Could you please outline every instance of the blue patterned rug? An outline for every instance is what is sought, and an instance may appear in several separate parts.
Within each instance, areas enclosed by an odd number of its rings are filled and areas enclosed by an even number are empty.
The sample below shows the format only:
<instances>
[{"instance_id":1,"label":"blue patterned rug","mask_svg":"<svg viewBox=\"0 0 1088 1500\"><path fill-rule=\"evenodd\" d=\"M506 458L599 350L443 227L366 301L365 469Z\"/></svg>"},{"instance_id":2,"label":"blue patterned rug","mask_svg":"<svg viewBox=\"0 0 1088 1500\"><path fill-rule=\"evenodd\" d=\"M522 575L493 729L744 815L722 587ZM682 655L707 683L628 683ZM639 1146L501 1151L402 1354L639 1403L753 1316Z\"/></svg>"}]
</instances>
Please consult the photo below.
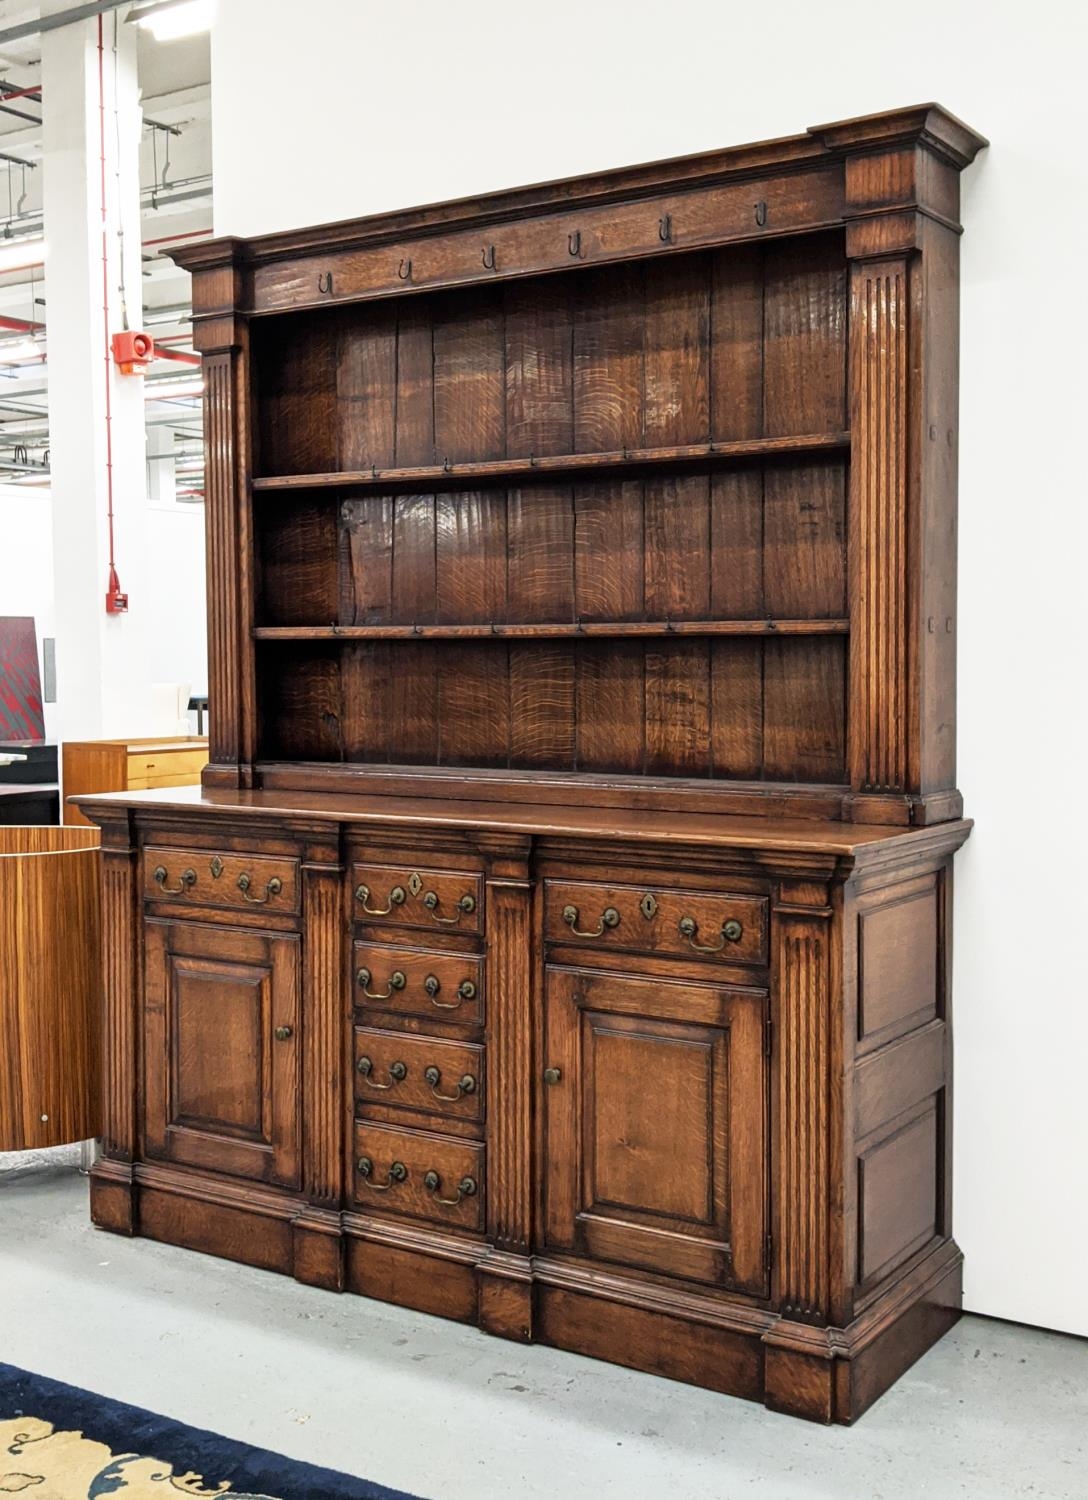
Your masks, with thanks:
<instances>
[{"instance_id":1,"label":"blue patterned rug","mask_svg":"<svg viewBox=\"0 0 1088 1500\"><path fill-rule=\"evenodd\" d=\"M168 1500L168 1496L223 1497L227 1500L413 1500L401 1491L294 1460L0 1363L0 1495L25 1494L29 1500L99 1500L116 1495L132 1500Z\"/></svg>"}]
</instances>

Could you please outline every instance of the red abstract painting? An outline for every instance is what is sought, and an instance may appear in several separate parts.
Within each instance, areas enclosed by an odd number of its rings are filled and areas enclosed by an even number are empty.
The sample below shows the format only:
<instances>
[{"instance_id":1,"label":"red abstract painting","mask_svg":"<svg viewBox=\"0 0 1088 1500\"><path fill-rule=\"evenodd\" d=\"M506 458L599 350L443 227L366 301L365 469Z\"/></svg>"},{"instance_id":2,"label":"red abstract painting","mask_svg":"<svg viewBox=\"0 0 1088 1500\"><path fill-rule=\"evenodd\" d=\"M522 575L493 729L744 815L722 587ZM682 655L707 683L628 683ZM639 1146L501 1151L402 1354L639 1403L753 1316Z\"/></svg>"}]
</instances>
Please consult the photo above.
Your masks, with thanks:
<instances>
[{"instance_id":1,"label":"red abstract painting","mask_svg":"<svg viewBox=\"0 0 1088 1500\"><path fill-rule=\"evenodd\" d=\"M35 626L32 617L0 617L0 741L45 741L45 727Z\"/></svg>"}]
</instances>

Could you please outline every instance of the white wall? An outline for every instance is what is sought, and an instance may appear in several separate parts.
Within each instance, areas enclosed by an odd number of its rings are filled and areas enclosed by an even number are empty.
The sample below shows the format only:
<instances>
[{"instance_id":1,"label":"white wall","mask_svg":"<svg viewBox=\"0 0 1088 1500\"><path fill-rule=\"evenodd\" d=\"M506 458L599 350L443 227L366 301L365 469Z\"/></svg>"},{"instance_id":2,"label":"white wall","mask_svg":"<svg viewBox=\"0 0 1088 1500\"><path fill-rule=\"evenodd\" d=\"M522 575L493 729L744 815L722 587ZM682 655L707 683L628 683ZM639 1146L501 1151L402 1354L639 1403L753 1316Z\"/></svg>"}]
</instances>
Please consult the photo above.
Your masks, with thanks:
<instances>
[{"instance_id":1,"label":"white wall","mask_svg":"<svg viewBox=\"0 0 1088 1500\"><path fill-rule=\"evenodd\" d=\"M146 602L151 637L149 652L152 677L155 682L190 682L194 694L207 692L205 591L204 512L201 505L149 505L147 513L147 573L153 595ZM0 615L31 615L35 619L41 656L41 640L55 633L54 561L52 543L53 507L49 491L0 485ZM59 705L46 705L46 738L56 738L60 730ZM155 732L138 724L135 732ZM152 712L149 701L144 711L145 719ZM101 589L104 606L105 578Z\"/></svg>"},{"instance_id":2,"label":"white wall","mask_svg":"<svg viewBox=\"0 0 1088 1500\"><path fill-rule=\"evenodd\" d=\"M713 0L541 0L496 8L462 0L402 0L396 7L322 0L230 0L220 5L212 43L216 232L257 233L790 133L841 118L936 98L993 141L964 179L960 669L960 784L978 828L959 861L955 969L958 1039L956 1086L957 1236L966 1253L966 1304L977 1311L1088 1334L1088 1282L1081 1263L1088 1235L1087 988L1079 944L1088 901L1085 878L1084 745L1083 513L1085 160L1082 129L1085 11L1058 0L949 0L896 17L852 0L735 5Z\"/></svg>"},{"instance_id":3,"label":"white wall","mask_svg":"<svg viewBox=\"0 0 1088 1500\"><path fill-rule=\"evenodd\" d=\"M36 489L0 484L0 616L30 616L34 618L38 643L39 665L44 690L43 638L55 636L53 599L52 504L48 489ZM58 731L58 717L56 704L46 704L44 708L46 739L54 739Z\"/></svg>"}]
</instances>

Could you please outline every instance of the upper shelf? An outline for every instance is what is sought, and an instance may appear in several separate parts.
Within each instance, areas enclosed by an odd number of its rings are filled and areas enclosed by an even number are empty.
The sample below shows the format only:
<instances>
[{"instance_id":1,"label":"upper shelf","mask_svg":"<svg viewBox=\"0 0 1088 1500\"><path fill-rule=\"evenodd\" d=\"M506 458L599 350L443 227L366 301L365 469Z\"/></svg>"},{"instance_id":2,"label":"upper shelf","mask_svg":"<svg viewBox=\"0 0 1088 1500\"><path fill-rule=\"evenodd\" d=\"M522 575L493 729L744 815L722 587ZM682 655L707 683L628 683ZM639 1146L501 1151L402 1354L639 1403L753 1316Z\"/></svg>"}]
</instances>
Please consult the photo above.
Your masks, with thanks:
<instances>
[{"instance_id":1,"label":"upper shelf","mask_svg":"<svg viewBox=\"0 0 1088 1500\"><path fill-rule=\"evenodd\" d=\"M850 432L834 432L670 447L630 448L619 451L534 456L465 463L448 463L404 468L380 468L376 466L363 470L254 477L252 490L277 492L327 488L368 488L387 493L399 489L463 488L474 483L515 479L623 473L647 469L682 468L782 456L802 456L849 451Z\"/></svg>"}]
</instances>

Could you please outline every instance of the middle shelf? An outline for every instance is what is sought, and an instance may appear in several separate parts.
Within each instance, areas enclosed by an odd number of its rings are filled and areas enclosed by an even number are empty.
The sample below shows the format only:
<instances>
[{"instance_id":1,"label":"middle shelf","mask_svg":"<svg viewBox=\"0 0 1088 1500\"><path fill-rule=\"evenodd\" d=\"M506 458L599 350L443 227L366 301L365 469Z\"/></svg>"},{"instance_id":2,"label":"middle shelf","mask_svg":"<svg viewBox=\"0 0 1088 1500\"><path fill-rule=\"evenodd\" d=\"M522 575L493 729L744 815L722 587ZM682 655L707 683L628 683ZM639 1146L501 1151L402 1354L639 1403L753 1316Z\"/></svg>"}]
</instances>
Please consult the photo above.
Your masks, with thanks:
<instances>
[{"instance_id":1,"label":"middle shelf","mask_svg":"<svg viewBox=\"0 0 1088 1500\"><path fill-rule=\"evenodd\" d=\"M256 626L251 633L254 640L275 641L475 639L554 639L592 637L743 636L768 636L845 635L850 631L848 618L786 619L495 623L360 625L318 625Z\"/></svg>"}]
</instances>

